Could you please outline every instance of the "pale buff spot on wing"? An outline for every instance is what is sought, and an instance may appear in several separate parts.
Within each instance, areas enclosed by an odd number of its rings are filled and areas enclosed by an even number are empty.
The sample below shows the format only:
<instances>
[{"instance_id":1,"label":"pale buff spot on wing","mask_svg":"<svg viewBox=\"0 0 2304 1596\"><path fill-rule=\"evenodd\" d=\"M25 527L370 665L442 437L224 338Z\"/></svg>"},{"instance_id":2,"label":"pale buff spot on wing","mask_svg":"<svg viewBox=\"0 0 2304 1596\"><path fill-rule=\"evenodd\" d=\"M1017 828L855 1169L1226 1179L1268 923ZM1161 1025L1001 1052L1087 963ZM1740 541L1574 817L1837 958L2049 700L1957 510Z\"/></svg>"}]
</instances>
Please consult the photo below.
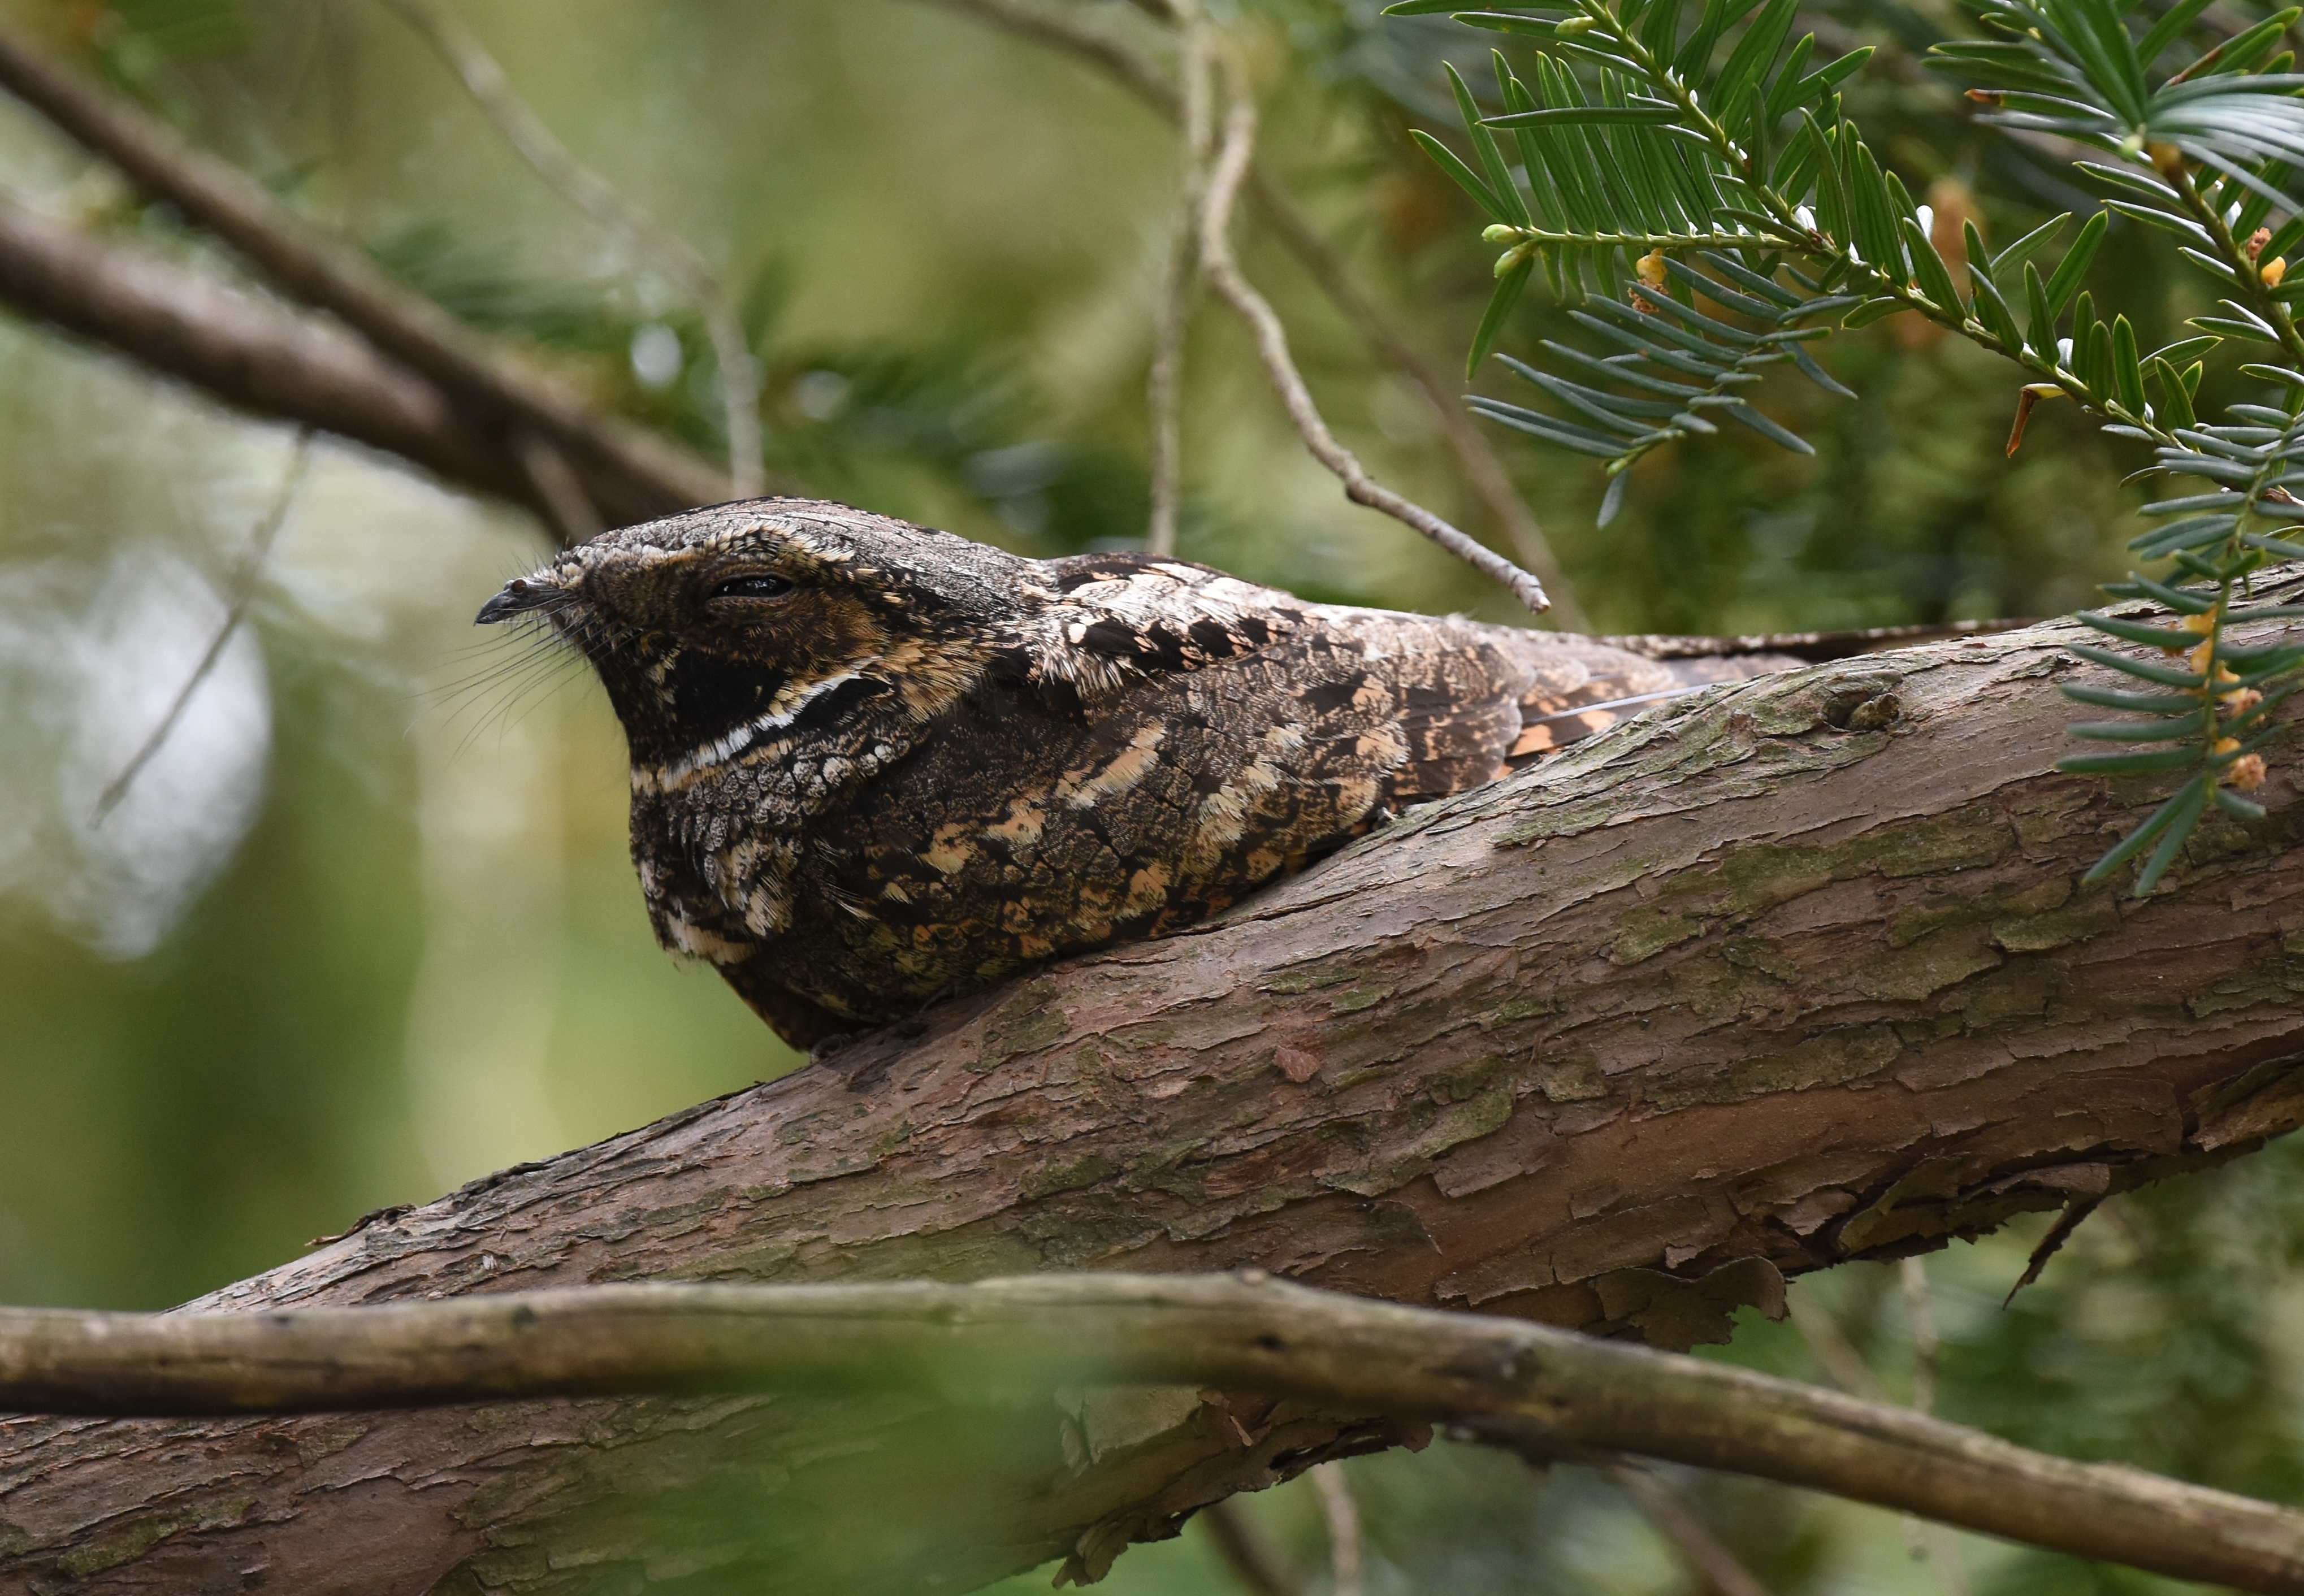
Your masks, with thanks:
<instances>
[{"instance_id":1,"label":"pale buff spot on wing","mask_svg":"<svg viewBox=\"0 0 2304 1596\"><path fill-rule=\"evenodd\" d=\"M1131 790L1159 762L1158 747L1165 737L1165 727L1154 722L1139 730L1126 747L1099 768L1084 768L1066 773L1056 790L1058 798L1076 807L1085 807L1103 798Z\"/></svg>"},{"instance_id":2,"label":"pale buff spot on wing","mask_svg":"<svg viewBox=\"0 0 2304 1596\"><path fill-rule=\"evenodd\" d=\"M667 941L679 952L724 965L741 963L755 951L750 944L733 942L698 925L675 911L665 915L662 924Z\"/></svg>"},{"instance_id":3,"label":"pale buff spot on wing","mask_svg":"<svg viewBox=\"0 0 2304 1596\"><path fill-rule=\"evenodd\" d=\"M1029 845L1038 840L1045 827L1046 815L1036 798L1020 798L1011 801L1006 818L983 830L982 835L999 839L1012 847Z\"/></svg>"},{"instance_id":4,"label":"pale buff spot on wing","mask_svg":"<svg viewBox=\"0 0 2304 1596\"><path fill-rule=\"evenodd\" d=\"M1357 756L1381 770L1390 770L1407 758L1407 747L1403 737L1397 726L1383 725L1362 733L1355 738L1352 749Z\"/></svg>"},{"instance_id":5,"label":"pale buff spot on wing","mask_svg":"<svg viewBox=\"0 0 2304 1596\"><path fill-rule=\"evenodd\" d=\"M1122 908L1122 916L1134 917L1153 912L1165 903L1173 883L1173 871L1165 862L1154 862L1134 872L1130 879Z\"/></svg>"},{"instance_id":6,"label":"pale buff spot on wing","mask_svg":"<svg viewBox=\"0 0 2304 1596\"><path fill-rule=\"evenodd\" d=\"M937 828L932 837L930 844L919 856L925 863L946 875L955 874L977 857L978 849L966 837L968 827L959 824L946 824Z\"/></svg>"}]
</instances>

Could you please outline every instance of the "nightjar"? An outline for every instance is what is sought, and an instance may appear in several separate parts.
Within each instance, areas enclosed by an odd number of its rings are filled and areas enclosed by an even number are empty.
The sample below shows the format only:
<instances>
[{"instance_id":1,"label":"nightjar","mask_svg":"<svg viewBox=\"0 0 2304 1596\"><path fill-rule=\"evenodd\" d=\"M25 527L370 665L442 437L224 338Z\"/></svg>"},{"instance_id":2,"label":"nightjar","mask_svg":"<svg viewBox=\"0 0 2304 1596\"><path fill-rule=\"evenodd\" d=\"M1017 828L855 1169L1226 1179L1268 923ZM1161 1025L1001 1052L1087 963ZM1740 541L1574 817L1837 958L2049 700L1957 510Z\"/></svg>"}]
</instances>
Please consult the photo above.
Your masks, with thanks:
<instances>
[{"instance_id":1,"label":"nightjar","mask_svg":"<svg viewBox=\"0 0 2304 1596\"><path fill-rule=\"evenodd\" d=\"M1313 603L1177 560L1121 553L1035 561L834 502L769 498L696 511L595 537L491 598L477 620L538 617L594 665L630 740L632 851L656 935L668 949L709 961L778 1034L795 1045L903 1018L938 999L983 987L1038 960L1182 928L1353 839L1403 807L1478 786L1693 681L1732 679L1795 661L1655 660L1578 636Z\"/></svg>"}]
</instances>

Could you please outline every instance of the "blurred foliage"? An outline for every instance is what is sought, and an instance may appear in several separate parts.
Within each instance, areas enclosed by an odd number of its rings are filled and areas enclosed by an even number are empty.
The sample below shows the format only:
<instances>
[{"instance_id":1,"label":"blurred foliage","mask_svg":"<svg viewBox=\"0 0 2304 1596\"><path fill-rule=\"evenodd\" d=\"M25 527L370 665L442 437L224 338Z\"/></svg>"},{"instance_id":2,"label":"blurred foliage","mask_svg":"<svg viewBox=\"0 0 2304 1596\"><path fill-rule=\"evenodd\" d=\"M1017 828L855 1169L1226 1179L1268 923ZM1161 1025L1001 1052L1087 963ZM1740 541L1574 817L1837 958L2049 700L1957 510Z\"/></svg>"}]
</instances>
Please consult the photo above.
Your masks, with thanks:
<instances>
[{"instance_id":1,"label":"blurred foliage","mask_svg":"<svg viewBox=\"0 0 2304 1596\"><path fill-rule=\"evenodd\" d=\"M13 321L0 335L0 1301L157 1306L275 1262L358 1215L774 1075L795 1062L707 971L674 968L652 946L623 849L622 749L581 674L470 638L471 609L542 551L536 529L362 452L326 445L258 588L254 644L216 677L108 830L88 811L198 653L286 454L283 435ZM487 3L462 8L546 122L738 285L764 372L768 468L784 482L1039 554L1131 544L1145 519L1143 378L1175 161L1168 131L1085 67L909 0ZM1609 630L1757 630L2059 612L2086 602L2138 525L2130 461L2070 407L2044 406L2015 458L2003 454L2017 381L1995 357L1899 316L1835 339L1823 359L1856 401L1772 374L1757 401L1817 446L1805 458L1727 435L1693 439L1637 465L1621 515L1597 529L1600 480L1581 460L1535 447L1504 452L1589 611ZM479 328L512 338L601 401L709 451L723 436L708 345L690 313L506 153L426 49L368 0L8 0L5 17L103 72ZM2288 1146L2114 1202L2003 1312L2039 1221L1930 1261L1947 1346L1940 1410L2027 1442L2293 1500L2299 1492L2300 1153ZM1460 135L1441 65L1480 66L1487 42L1439 18L1379 20L1376 0L1242 0L1232 21L1254 48L1270 160L1436 362L1457 359L1493 287L1477 212L1408 137ZM1514 618L1509 602L1394 525L1349 507L1295 444L1237 329L1210 307L1194 323L1187 377L1185 554L1316 596ZM1673 1592L1697 1588L1676 1557L1605 1479L1445 1442L1346 1465L1368 1522L1370 1592ZM1995 248L2086 199L2056 161L1984 126L1919 55L1961 22L1950 4L1837 0L1800 12L1831 53L1876 46L1845 101L1910 192L1968 208ZM1250 221L1245 249L1334 426L1381 476L1466 526L1486 529L1425 411ZM1748 1482L1673 1473L1673 1482L1777 1592L1938 1591L1893 1516ZM0 105L0 169L17 198L229 274L234 269L27 114ZM2207 303L2164 236L2117 216L2089 278L2155 347ZM1802 1284L1895 1391L1911 1357L1893 1271L1868 1264ZM1965 1540L1978 1592L2134 1592L2161 1583ZM1132 1596L1230 1588L1198 1530L1123 1558L1109 1588ZM1249 1504L1314 1592L1326 1588L1319 1504L1303 1483ZM1816 1380L1823 1371L1790 1326L1749 1322L1721 1355ZM1571 324L1538 292L1504 327L1499 349L1526 359ZM1078 0L1097 25L1141 27L1119 0ZM2243 393L2212 372L2203 409Z\"/></svg>"}]
</instances>

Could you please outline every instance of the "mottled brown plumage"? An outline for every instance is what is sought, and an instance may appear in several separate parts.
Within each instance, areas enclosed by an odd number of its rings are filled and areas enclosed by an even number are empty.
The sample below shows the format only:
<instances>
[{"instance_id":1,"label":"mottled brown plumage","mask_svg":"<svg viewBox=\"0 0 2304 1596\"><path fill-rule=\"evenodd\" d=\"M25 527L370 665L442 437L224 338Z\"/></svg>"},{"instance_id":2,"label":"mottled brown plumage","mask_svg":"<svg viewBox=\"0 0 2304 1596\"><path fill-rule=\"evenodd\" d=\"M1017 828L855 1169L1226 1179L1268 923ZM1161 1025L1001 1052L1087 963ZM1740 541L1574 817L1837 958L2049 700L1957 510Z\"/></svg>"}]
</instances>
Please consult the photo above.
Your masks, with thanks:
<instances>
[{"instance_id":1,"label":"mottled brown plumage","mask_svg":"<svg viewBox=\"0 0 2304 1596\"><path fill-rule=\"evenodd\" d=\"M1347 841L1404 806L1468 789L1631 713L1631 701L1749 669L1706 660L1661 663L1580 638L1380 611L1311 604L1194 564L1123 553L1037 562L836 504L781 498L719 506L606 534L504 589L479 619L538 613L592 660L628 734L632 756L632 849L653 922L665 947L709 960L781 1034L796 1044L892 1021L1051 956L1177 930Z\"/></svg>"}]
</instances>

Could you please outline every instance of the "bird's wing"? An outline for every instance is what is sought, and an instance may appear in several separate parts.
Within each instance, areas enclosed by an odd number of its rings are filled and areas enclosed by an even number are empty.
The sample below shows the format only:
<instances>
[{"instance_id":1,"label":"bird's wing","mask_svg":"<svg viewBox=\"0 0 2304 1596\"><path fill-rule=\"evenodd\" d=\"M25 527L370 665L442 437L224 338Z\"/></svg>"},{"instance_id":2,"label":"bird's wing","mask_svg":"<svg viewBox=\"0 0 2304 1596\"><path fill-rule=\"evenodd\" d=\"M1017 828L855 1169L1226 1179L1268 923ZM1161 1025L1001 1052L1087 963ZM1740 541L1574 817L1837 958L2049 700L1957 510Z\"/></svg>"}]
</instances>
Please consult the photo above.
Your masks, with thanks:
<instances>
[{"instance_id":1,"label":"bird's wing","mask_svg":"<svg viewBox=\"0 0 2304 1596\"><path fill-rule=\"evenodd\" d=\"M1069 680L1088 698L1100 698L1147 675L1189 671L1259 652L1300 622L1302 607L1291 596L1188 562L1114 552L1042 562L1035 654L1038 673Z\"/></svg>"}]
</instances>

